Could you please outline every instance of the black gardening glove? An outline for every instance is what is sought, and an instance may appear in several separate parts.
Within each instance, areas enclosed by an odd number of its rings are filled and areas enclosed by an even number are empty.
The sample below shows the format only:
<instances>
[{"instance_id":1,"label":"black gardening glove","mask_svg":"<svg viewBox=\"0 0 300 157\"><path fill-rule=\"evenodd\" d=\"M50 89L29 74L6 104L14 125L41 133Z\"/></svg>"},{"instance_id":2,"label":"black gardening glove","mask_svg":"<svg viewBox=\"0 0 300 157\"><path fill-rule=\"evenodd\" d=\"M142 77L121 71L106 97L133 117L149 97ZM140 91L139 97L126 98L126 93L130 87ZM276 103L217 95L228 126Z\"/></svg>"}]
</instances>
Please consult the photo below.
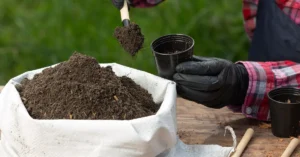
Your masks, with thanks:
<instances>
[{"instance_id":1,"label":"black gardening glove","mask_svg":"<svg viewBox=\"0 0 300 157\"><path fill-rule=\"evenodd\" d=\"M113 5L120 10L123 6L124 4L124 0L112 0ZM131 1L130 0L126 0L128 4L128 8L130 5Z\"/></svg>"},{"instance_id":2,"label":"black gardening glove","mask_svg":"<svg viewBox=\"0 0 300 157\"><path fill-rule=\"evenodd\" d=\"M215 108L221 108L227 105L242 105L245 97L248 86L248 73L245 67L241 64L235 64L230 61L222 59L216 58L210 58L200 57L194 56L192 61L185 62L178 65L176 68L177 73L172 77L177 84L177 91L180 96L184 98L204 105L208 107Z\"/></svg>"}]
</instances>

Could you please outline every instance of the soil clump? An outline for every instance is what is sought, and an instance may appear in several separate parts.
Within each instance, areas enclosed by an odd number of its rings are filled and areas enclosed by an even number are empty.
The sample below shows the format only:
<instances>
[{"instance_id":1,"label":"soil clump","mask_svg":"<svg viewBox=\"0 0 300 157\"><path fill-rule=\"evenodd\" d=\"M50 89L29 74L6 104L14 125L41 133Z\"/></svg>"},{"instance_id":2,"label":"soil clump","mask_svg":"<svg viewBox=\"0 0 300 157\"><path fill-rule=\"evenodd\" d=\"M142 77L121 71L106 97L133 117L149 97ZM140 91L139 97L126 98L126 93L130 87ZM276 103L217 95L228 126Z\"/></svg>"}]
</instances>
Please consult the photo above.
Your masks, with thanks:
<instances>
[{"instance_id":1,"label":"soil clump","mask_svg":"<svg viewBox=\"0 0 300 157\"><path fill-rule=\"evenodd\" d=\"M131 23L130 25L125 27L125 26L115 28L114 37L116 37L119 42L124 49L125 51L129 52L131 56L135 56L139 50L143 47L144 40L144 36L141 32L141 31L140 27L136 24L135 23Z\"/></svg>"},{"instance_id":2,"label":"soil clump","mask_svg":"<svg viewBox=\"0 0 300 157\"><path fill-rule=\"evenodd\" d=\"M155 104L151 95L147 91L137 84L131 79L125 76L121 77L116 76L111 67L100 67L99 64L95 58L78 53L75 52L69 59L70 60L61 63L54 67L45 69L40 73L35 75L33 79L24 79L21 83L21 85L16 86L20 94L22 100L27 110L32 117L36 119L103 119L128 120L138 118L155 114L160 106Z\"/></svg>"}]
</instances>

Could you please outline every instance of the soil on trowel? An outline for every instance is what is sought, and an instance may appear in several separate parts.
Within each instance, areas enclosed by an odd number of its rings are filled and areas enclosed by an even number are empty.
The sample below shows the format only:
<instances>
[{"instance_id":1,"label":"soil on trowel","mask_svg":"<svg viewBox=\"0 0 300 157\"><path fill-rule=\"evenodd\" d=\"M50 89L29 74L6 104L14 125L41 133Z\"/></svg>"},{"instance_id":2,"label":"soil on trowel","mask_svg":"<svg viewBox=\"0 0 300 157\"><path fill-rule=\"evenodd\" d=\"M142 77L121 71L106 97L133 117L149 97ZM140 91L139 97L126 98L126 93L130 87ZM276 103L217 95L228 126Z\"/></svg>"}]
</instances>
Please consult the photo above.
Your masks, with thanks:
<instances>
[{"instance_id":1,"label":"soil on trowel","mask_svg":"<svg viewBox=\"0 0 300 157\"><path fill-rule=\"evenodd\" d=\"M48 68L44 70L40 74L36 74L32 80L26 79L25 78L17 88L24 103L26 108L31 116L36 119L105 119L126 120L138 118L155 114L160 106L155 104L151 95L144 89L129 78L125 76L121 77L116 76L111 67L100 67L96 59L79 53L74 53L69 59L68 61L63 62L52 68Z\"/></svg>"},{"instance_id":2,"label":"soil on trowel","mask_svg":"<svg viewBox=\"0 0 300 157\"><path fill-rule=\"evenodd\" d=\"M137 24L133 23L132 22L129 26L123 27L117 27L115 30L114 35L117 39L126 52L128 52L132 55L130 56L135 56L139 50L143 47L144 39L144 37L139 26Z\"/></svg>"}]
</instances>

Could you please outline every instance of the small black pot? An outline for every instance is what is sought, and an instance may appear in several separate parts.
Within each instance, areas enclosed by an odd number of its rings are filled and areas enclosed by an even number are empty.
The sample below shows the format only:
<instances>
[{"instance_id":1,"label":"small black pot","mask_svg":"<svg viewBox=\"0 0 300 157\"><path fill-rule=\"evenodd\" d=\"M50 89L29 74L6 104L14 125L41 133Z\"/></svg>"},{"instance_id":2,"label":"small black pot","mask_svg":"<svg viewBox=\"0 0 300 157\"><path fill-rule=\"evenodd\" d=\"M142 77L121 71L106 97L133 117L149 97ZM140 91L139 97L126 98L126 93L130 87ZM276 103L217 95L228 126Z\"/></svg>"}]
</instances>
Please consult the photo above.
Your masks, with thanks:
<instances>
[{"instance_id":1,"label":"small black pot","mask_svg":"<svg viewBox=\"0 0 300 157\"><path fill-rule=\"evenodd\" d=\"M299 88L289 87L283 87L275 89L274 89L269 92L268 95L270 106L271 124L272 128L272 132L274 136L285 138L288 138L292 136L297 136L299 132L300 109L300 90ZM290 103L288 103L288 100L290 100Z\"/></svg>"},{"instance_id":2,"label":"small black pot","mask_svg":"<svg viewBox=\"0 0 300 157\"><path fill-rule=\"evenodd\" d=\"M158 73L159 76L168 79L172 80L172 77L175 72L175 69L178 64L192 59L193 53L194 43L194 39L189 36L181 34L173 34L169 35L163 36L153 41L151 45L152 51L155 57L155 60Z\"/></svg>"}]
</instances>

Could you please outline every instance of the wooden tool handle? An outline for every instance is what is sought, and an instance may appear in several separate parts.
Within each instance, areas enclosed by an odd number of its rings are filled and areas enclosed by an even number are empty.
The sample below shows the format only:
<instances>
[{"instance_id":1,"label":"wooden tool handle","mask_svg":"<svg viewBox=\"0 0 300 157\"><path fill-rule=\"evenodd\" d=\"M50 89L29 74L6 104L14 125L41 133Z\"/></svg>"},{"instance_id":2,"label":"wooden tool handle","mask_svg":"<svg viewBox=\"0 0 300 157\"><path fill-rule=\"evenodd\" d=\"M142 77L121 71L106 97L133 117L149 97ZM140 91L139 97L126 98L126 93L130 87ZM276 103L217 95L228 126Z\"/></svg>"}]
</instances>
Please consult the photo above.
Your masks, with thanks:
<instances>
[{"instance_id":1,"label":"wooden tool handle","mask_svg":"<svg viewBox=\"0 0 300 157\"><path fill-rule=\"evenodd\" d=\"M124 0L124 4L121 10L120 11L121 15L121 19L123 23L124 26L128 26L129 24L129 20L130 22L128 7L127 0Z\"/></svg>"},{"instance_id":2,"label":"wooden tool handle","mask_svg":"<svg viewBox=\"0 0 300 157\"><path fill-rule=\"evenodd\" d=\"M252 128L248 128L240 142L237 147L235 152L233 153L232 157L240 157L248 143L252 137L254 133L254 130Z\"/></svg>"},{"instance_id":3,"label":"wooden tool handle","mask_svg":"<svg viewBox=\"0 0 300 157\"><path fill-rule=\"evenodd\" d=\"M290 157L293 152L298 145L300 141L298 140L300 139L295 138L293 139L292 139L288 146L285 150L281 157Z\"/></svg>"}]
</instances>

